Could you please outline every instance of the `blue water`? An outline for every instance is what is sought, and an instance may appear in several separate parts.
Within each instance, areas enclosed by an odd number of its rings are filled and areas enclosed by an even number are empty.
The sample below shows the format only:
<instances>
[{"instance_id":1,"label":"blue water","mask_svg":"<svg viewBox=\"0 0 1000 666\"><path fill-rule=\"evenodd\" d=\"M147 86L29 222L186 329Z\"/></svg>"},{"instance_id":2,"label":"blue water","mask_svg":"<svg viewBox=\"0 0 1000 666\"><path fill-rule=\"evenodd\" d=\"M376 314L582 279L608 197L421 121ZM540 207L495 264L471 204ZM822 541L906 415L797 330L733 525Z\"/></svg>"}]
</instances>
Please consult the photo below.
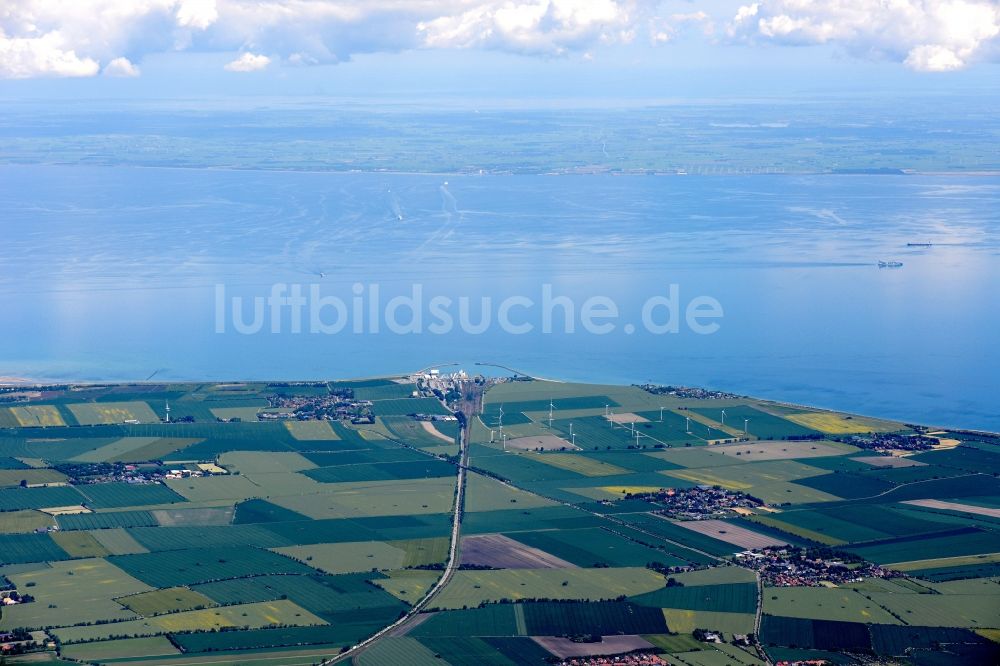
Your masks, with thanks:
<instances>
[{"instance_id":1,"label":"blue water","mask_svg":"<svg viewBox=\"0 0 1000 666\"><path fill-rule=\"evenodd\" d=\"M602 382L658 382L709 386L765 397L933 424L1000 430L998 379L1000 179L983 176L457 176L150 169L125 167L0 166L0 375L77 380L328 378L398 373L437 363L491 361L543 376ZM590 296L608 296L621 313L613 333L560 332L561 310L555 310L556 333L512 334L493 324L483 334L396 334L391 332L291 333L285 319L279 333L238 334L227 315L224 334L216 332L216 288L221 284L227 296L266 296L274 282L312 285L351 304L352 284L378 284L383 302L420 284L426 301L435 296L505 299L520 294L539 302L543 283L580 306ZM676 283L682 307L697 295L714 298L724 310L717 333L700 336L681 324L679 333L653 335L638 324L642 301L667 292ZM903 261L900 269L878 269L878 259ZM517 318L538 322L535 311L514 310ZM907 242L933 242L930 248L906 247Z\"/></svg>"}]
</instances>

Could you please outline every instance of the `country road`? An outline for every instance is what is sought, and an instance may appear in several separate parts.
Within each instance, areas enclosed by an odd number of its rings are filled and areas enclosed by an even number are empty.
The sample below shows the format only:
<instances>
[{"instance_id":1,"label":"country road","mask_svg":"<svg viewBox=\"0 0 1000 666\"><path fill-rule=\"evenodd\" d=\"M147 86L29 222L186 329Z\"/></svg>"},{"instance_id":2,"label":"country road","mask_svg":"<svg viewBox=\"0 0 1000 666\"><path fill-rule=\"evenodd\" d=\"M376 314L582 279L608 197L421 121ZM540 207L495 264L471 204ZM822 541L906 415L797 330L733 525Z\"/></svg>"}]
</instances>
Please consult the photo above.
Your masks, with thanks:
<instances>
[{"instance_id":1,"label":"country road","mask_svg":"<svg viewBox=\"0 0 1000 666\"><path fill-rule=\"evenodd\" d=\"M459 433L459 462L448 559L442 575L426 595L417 602L400 618L360 643L332 658L321 662L321 666L342 662L357 656L380 639L403 628L417 616L428 604L450 581L459 564L459 551L461 524L463 516L466 479L469 456L469 443L472 419L478 414L481 407L482 392L474 390L468 399L463 399L457 411L464 415L463 426Z\"/></svg>"}]
</instances>

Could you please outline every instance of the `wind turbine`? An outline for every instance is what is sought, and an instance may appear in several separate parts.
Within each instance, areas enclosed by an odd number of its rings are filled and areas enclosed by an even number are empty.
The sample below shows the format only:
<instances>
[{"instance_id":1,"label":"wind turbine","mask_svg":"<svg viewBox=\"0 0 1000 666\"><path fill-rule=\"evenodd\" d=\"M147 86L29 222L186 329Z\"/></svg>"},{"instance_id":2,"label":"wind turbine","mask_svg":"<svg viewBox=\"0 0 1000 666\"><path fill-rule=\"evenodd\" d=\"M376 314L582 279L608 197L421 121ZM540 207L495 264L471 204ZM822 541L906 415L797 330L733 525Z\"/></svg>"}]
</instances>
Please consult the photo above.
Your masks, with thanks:
<instances>
[{"instance_id":1,"label":"wind turbine","mask_svg":"<svg viewBox=\"0 0 1000 666\"><path fill-rule=\"evenodd\" d=\"M721 414L721 424L724 425L725 425L725 413L726 415L725 409L722 409Z\"/></svg>"},{"instance_id":2,"label":"wind turbine","mask_svg":"<svg viewBox=\"0 0 1000 666\"><path fill-rule=\"evenodd\" d=\"M636 430L634 431L636 442L636 446L638 449L639 445L639 439L641 434L640 431Z\"/></svg>"},{"instance_id":3,"label":"wind turbine","mask_svg":"<svg viewBox=\"0 0 1000 666\"><path fill-rule=\"evenodd\" d=\"M170 411L169 400L165 401L166 423L170 423Z\"/></svg>"},{"instance_id":4,"label":"wind turbine","mask_svg":"<svg viewBox=\"0 0 1000 666\"><path fill-rule=\"evenodd\" d=\"M662 405L660 408L660 416L659 421L662 422L663 422L663 413L665 408Z\"/></svg>"},{"instance_id":5,"label":"wind turbine","mask_svg":"<svg viewBox=\"0 0 1000 666\"><path fill-rule=\"evenodd\" d=\"M495 440L494 435L495 431L491 429L490 431L490 435L491 437L490 442L491 444L495 442Z\"/></svg>"},{"instance_id":6,"label":"wind turbine","mask_svg":"<svg viewBox=\"0 0 1000 666\"><path fill-rule=\"evenodd\" d=\"M571 438L571 445L575 447L575 433L570 432Z\"/></svg>"},{"instance_id":7,"label":"wind turbine","mask_svg":"<svg viewBox=\"0 0 1000 666\"><path fill-rule=\"evenodd\" d=\"M548 420L550 430L552 426L553 416L553 411L554 407L553 402L550 398L549 413Z\"/></svg>"},{"instance_id":8,"label":"wind turbine","mask_svg":"<svg viewBox=\"0 0 1000 666\"><path fill-rule=\"evenodd\" d=\"M748 429L748 423L749 419L745 417L744 422L744 436L747 437Z\"/></svg>"},{"instance_id":9,"label":"wind turbine","mask_svg":"<svg viewBox=\"0 0 1000 666\"><path fill-rule=\"evenodd\" d=\"M609 411L609 404L606 404L605 407L605 417L608 417Z\"/></svg>"},{"instance_id":10,"label":"wind turbine","mask_svg":"<svg viewBox=\"0 0 1000 666\"><path fill-rule=\"evenodd\" d=\"M502 439L504 437L503 432L503 426L502 422L503 414L503 405L501 404L499 408L499 415L498 420L499 434Z\"/></svg>"},{"instance_id":11,"label":"wind turbine","mask_svg":"<svg viewBox=\"0 0 1000 666\"><path fill-rule=\"evenodd\" d=\"M686 416L686 432L687 434L691 434L690 425L690 416Z\"/></svg>"}]
</instances>

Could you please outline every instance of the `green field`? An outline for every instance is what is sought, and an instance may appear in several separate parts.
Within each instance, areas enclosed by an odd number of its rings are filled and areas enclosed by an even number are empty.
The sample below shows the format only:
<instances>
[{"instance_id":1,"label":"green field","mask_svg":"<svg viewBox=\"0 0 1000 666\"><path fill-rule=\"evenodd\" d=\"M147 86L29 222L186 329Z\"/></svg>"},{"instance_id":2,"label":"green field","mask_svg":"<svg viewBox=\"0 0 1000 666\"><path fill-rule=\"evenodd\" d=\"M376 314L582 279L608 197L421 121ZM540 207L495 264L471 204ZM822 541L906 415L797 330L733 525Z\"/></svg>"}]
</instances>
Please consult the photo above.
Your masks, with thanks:
<instances>
[{"instance_id":1,"label":"green field","mask_svg":"<svg viewBox=\"0 0 1000 666\"><path fill-rule=\"evenodd\" d=\"M80 425L120 424L130 421L137 421L141 423L157 423L160 419L145 402L135 401L128 402L113 402L69 404L68 408Z\"/></svg>"},{"instance_id":2,"label":"green field","mask_svg":"<svg viewBox=\"0 0 1000 666\"><path fill-rule=\"evenodd\" d=\"M196 631L210 631L233 627L257 628L278 625L317 625L324 624L323 620L289 600L273 601L180 612L110 624L85 627L73 627L58 629L54 632L61 642L68 643L110 638L117 636L133 637L150 636L171 632Z\"/></svg>"},{"instance_id":3,"label":"green field","mask_svg":"<svg viewBox=\"0 0 1000 666\"><path fill-rule=\"evenodd\" d=\"M630 597L631 601L641 605L661 608L684 609L703 611L738 613L755 613L757 605L757 584L749 583L732 583L717 585L685 586L667 587L641 595Z\"/></svg>"},{"instance_id":4,"label":"green field","mask_svg":"<svg viewBox=\"0 0 1000 666\"><path fill-rule=\"evenodd\" d=\"M673 558L660 551L631 541L599 528L550 531L525 531L508 533L507 536L527 545L544 551L581 567L607 566L622 567L644 566L652 562L659 562L668 566L685 565L684 560Z\"/></svg>"},{"instance_id":5,"label":"green field","mask_svg":"<svg viewBox=\"0 0 1000 666\"><path fill-rule=\"evenodd\" d=\"M113 659L154 657L181 653L165 636L155 636L142 638L126 639L67 645L61 652L67 658L85 662L101 661Z\"/></svg>"},{"instance_id":6,"label":"green field","mask_svg":"<svg viewBox=\"0 0 1000 666\"><path fill-rule=\"evenodd\" d=\"M141 511L117 511L97 513L86 513L62 515L58 517L59 528L63 530L90 530L155 526L159 524L151 512Z\"/></svg>"},{"instance_id":7,"label":"green field","mask_svg":"<svg viewBox=\"0 0 1000 666\"><path fill-rule=\"evenodd\" d=\"M139 579L154 587L172 587L200 582L272 573L307 573L311 569L292 560L265 550L243 547L205 548L115 556L108 558L110 562Z\"/></svg>"},{"instance_id":8,"label":"green field","mask_svg":"<svg viewBox=\"0 0 1000 666\"><path fill-rule=\"evenodd\" d=\"M17 511L0 512L0 534L26 533L41 529L45 529L55 525L55 520L47 514L33 510L21 510Z\"/></svg>"},{"instance_id":9,"label":"green field","mask_svg":"<svg viewBox=\"0 0 1000 666\"><path fill-rule=\"evenodd\" d=\"M0 489L0 512L27 509L37 509L78 505L87 500L75 488L66 486L47 486L49 487L25 488L10 488Z\"/></svg>"},{"instance_id":10,"label":"green field","mask_svg":"<svg viewBox=\"0 0 1000 666\"><path fill-rule=\"evenodd\" d=\"M453 502L455 480L453 476L422 479L339 483L329 484L322 493L307 495L293 495L271 498L272 502L315 519L362 516L434 514L450 512Z\"/></svg>"},{"instance_id":11,"label":"green field","mask_svg":"<svg viewBox=\"0 0 1000 666\"><path fill-rule=\"evenodd\" d=\"M113 599L124 594L148 592L150 587L102 559L84 559L67 562L59 562L38 570L6 575L18 588L28 590L37 599L35 603L6 607L0 620L0 628L61 626L84 622L92 622L133 618L134 614L120 606Z\"/></svg>"},{"instance_id":12,"label":"green field","mask_svg":"<svg viewBox=\"0 0 1000 666\"><path fill-rule=\"evenodd\" d=\"M142 616L148 616L215 606L215 602L204 595L183 587L175 587L156 590L117 598L118 602L127 608Z\"/></svg>"},{"instance_id":13,"label":"green field","mask_svg":"<svg viewBox=\"0 0 1000 666\"><path fill-rule=\"evenodd\" d=\"M748 419L746 425L749 433L761 439L785 439L817 434L817 431L788 420L745 405L730 405L724 407L726 414L725 419L728 426L742 432L744 425L744 419ZM691 411L721 423L723 406L719 408L692 408Z\"/></svg>"},{"instance_id":14,"label":"green field","mask_svg":"<svg viewBox=\"0 0 1000 666\"><path fill-rule=\"evenodd\" d=\"M465 510L470 512L502 510L515 508L533 508L556 505L555 502L532 493L503 484L498 481L479 474L469 474L466 481Z\"/></svg>"},{"instance_id":15,"label":"green field","mask_svg":"<svg viewBox=\"0 0 1000 666\"><path fill-rule=\"evenodd\" d=\"M539 599L602 600L645 593L662 586L664 580L662 576L646 568L632 568L606 569L537 569L469 571L457 571L451 581L434 601L436 607L447 609L477 606L482 603L504 600Z\"/></svg>"},{"instance_id":16,"label":"green field","mask_svg":"<svg viewBox=\"0 0 1000 666\"><path fill-rule=\"evenodd\" d=\"M801 587L797 588L765 588L763 598L764 613L779 616L867 623L896 624L900 622L877 603L866 598L865 594L846 588ZM892 595L896 596L917 596L915 595Z\"/></svg>"},{"instance_id":17,"label":"green field","mask_svg":"<svg viewBox=\"0 0 1000 666\"><path fill-rule=\"evenodd\" d=\"M404 398L379 400L373 408L376 415L380 417L403 416L414 414L437 415L448 415L452 414L437 399L424 397L425 398Z\"/></svg>"},{"instance_id":18,"label":"green field","mask_svg":"<svg viewBox=\"0 0 1000 666\"><path fill-rule=\"evenodd\" d=\"M37 485L61 483L66 481L65 475L55 470L41 468L43 469L0 469L0 487L5 487L23 485L33 486Z\"/></svg>"},{"instance_id":19,"label":"green field","mask_svg":"<svg viewBox=\"0 0 1000 666\"><path fill-rule=\"evenodd\" d=\"M88 532L76 531L78 532L52 532L51 536L53 541L72 558L103 557L109 555L109 551Z\"/></svg>"},{"instance_id":20,"label":"green field","mask_svg":"<svg viewBox=\"0 0 1000 666\"><path fill-rule=\"evenodd\" d=\"M7 564L54 561L70 559L70 555L56 544L49 534L31 533L33 534L10 534L0 536L0 563Z\"/></svg>"},{"instance_id":21,"label":"green field","mask_svg":"<svg viewBox=\"0 0 1000 666\"><path fill-rule=\"evenodd\" d=\"M185 501L184 499L164 485L159 483L139 484L113 483L79 485L78 489L86 498L86 504L90 507L96 509L105 509L165 504Z\"/></svg>"}]
</instances>

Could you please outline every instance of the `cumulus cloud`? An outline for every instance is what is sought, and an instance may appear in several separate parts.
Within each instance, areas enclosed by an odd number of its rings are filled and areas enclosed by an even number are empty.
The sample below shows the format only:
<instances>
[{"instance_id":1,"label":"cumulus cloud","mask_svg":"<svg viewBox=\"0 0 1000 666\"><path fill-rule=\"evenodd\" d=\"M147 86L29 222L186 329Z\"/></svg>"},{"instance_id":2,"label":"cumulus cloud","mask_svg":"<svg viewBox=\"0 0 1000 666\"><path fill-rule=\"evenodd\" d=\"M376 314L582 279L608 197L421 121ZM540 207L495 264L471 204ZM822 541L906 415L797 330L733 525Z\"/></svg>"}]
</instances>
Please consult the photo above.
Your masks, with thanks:
<instances>
[{"instance_id":1,"label":"cumulus cloud","mask_svg":"<svg viewBox=\"0 0 1000 666\"><path fill-rule=\"evenodd\" d=\"M948 71L962 68L994 48L1000 35L1000 4L993 0L895 0L879 2L868 0L763 0L740 7L728 26L729 36L750 41L767 41L785 44L841 44L854 54L868 57L887 58L905 63L908 67L921 71Z\"/></svg>"},{"instance_id":2,"label":"cumulus cloud","mask_svg":"<svg viewBox=\"0 0 1000 666\"><path fill-rule=\"evenodd\" d=\"M502 0L497 2L480 2L464 11L444 15L417 23L417 31L423 44L430 47L471 47L482 46L500 48L530 53L564 53L567 49L584 47L589 44L631 41L633 34L633 19L628 4L611 0Z\"/></svg>"},{"instance_id":3,"label":"cumulus cloud","mask_svg":"<svg viewBox=\"0 0 1000 666\"><path fill-rule=\"evenodd\" d=\"M271 61L298 66L343 62L355 54L423 48L485 48L525 54L558 55L592 53L599 45L629 43L641 32L654 44L668 42L688 26L712 35L716 24L726 24L731 38L792 44L839 43L864 56L889 57L919 70L942 71L959 68L989 52L1000 53L1000 4L995 0L762 0L740 7L735 17L718 19L690 8L676 14L677 0L45 0L0 0L0 77L134 75L146 54L185 50L234 54L228 69L247 71L267 65L263 60L243 61L247 54L267 53Z\"/></svg>"},{"instance_id":4,"label":"cumulus cloud","mask_svg":"<svg viewBox=\"0 0 1000 666\"><path fill-rule=\"evenodd\" d=\"M104 76L119 77L136 77L140 75L140 69L125 57L119 57L113 59L103 68L102 73Z\"/></svg>"},{"instance_id":5,"label":"cumulus cloud","mask_svg":"<svg viewBox=\"0 0 1000 666\"><path fill-rule=\"evenodd\" d=\"M349 59L352 54L418 48L489 48L526 53L562 54L572 50L584 51L596 44L629 41L634 33L636 0L334 0L74 0L66 3L47 0L4 0L0 16L0 77L65 76L93 76L103 70L113 73L132 72L145 53L186 50L244 53L226 68L245 72L268 64L261 60L244 60L247 53L264 51L291 65L334 63Z\"/></svg>"},{"instance_id":6,"label":"cumulus cloud","mask_svg":"<svg viewBox=\"0 0 1000 666\"><path fill-rule=\"evenodd\" d=\"M249 72L258 71L266 68L271 61L269 57L262 55L246 52L236 59L226 64L224 67L227 71L236 72Z\"/></svg>"},{"instance_id":7,"label":"cumulus cloud","mask_svg":"<svg viewBox=\"0 0 1000 666\"><path fill-rule=\"evenodd\" d=\"M63 76L92 76L103 70L116 74L131 71L120 58L131 64L139 62L146 53L185 50L270 53L289 65L305 65L341 62L353 54L419 48L489 48L526 53L562 54L572 50L584 51L596 44L631 41L636 23L636 4L659 0L364 0L127 0L75 0L66 3L49 0L4 0L0 16L0 77ZM242 56L226 68L244 72L267 64L260 60L244 61Z\"/></svg>"},{"instance_id":8,"label":"cumulus cloud","mask_svg":"<svg viewBox=\"0 0 1000 666\"><path fill-rule=\"evenodd\" d=\"M98 73L100 67L98 62L91 58L78 56L58 32L45 33L33 38L7 37L0 29L0 73L7 78L28 78L37 76L80 77L92 76Z\"/></svg>"}]
</instances>

